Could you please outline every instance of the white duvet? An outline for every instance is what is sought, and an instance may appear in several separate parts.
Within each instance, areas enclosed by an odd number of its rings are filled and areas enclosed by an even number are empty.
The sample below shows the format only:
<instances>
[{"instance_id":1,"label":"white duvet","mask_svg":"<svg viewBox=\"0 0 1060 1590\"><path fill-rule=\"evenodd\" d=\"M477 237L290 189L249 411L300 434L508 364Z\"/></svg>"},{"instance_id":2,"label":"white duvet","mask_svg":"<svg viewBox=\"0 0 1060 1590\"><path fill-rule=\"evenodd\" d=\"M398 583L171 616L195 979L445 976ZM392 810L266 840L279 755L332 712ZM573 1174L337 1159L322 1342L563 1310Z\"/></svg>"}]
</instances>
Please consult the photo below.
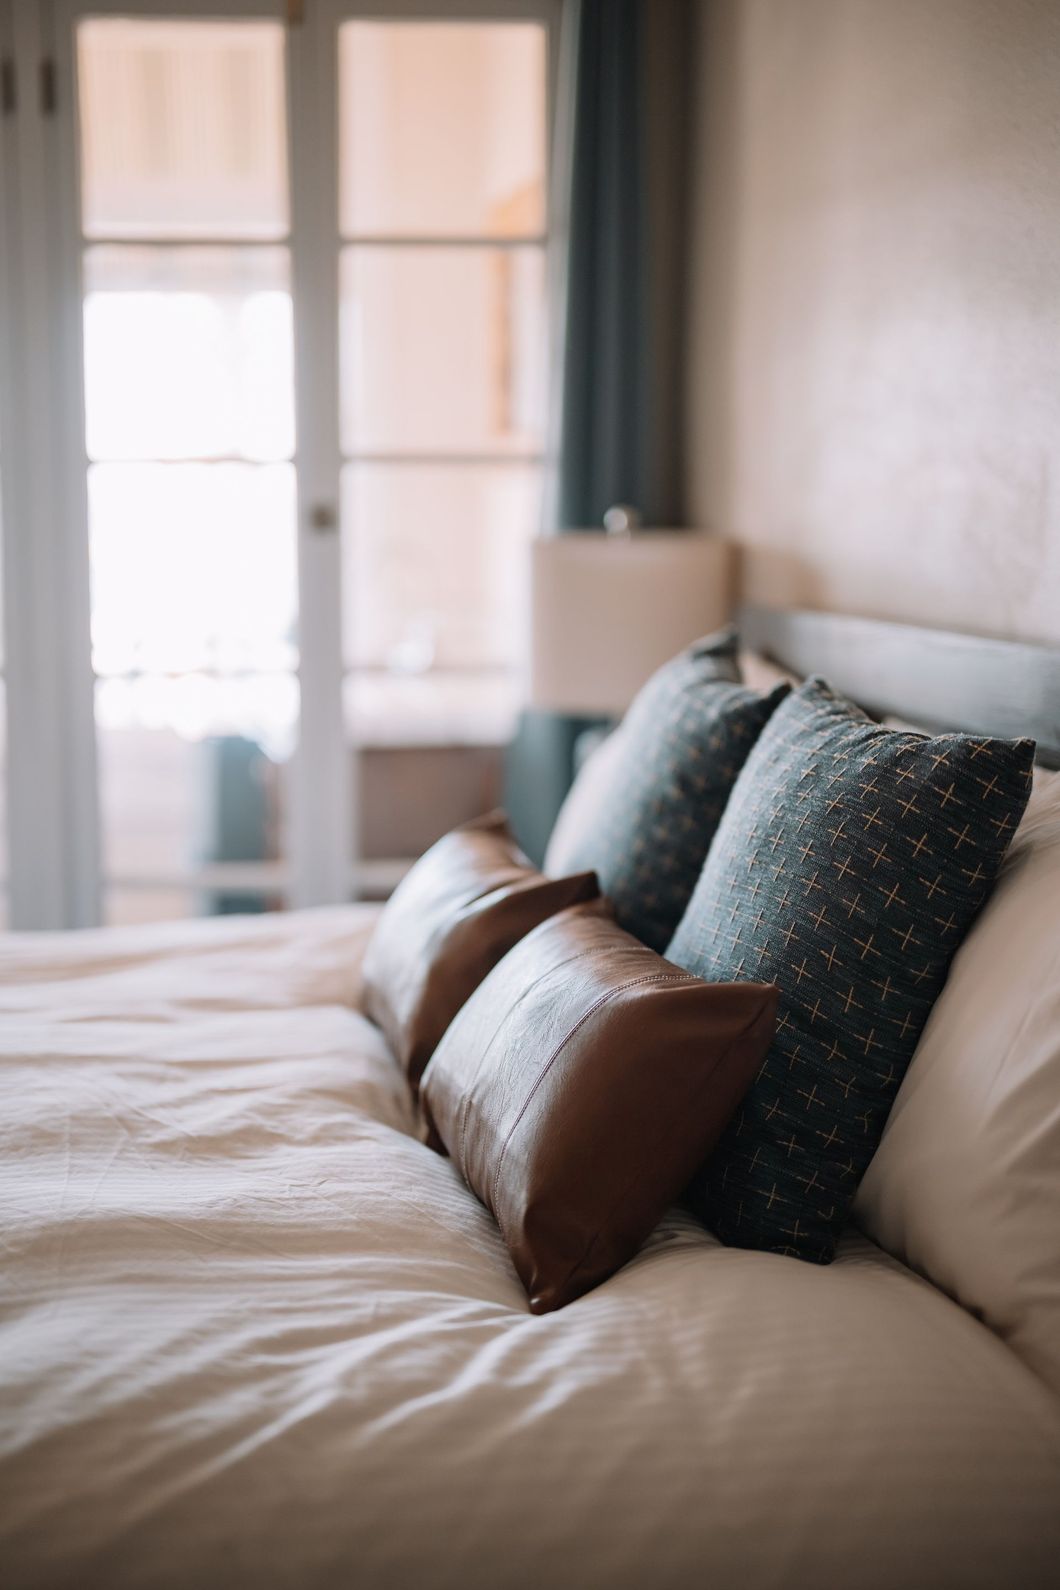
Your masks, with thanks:
<instances>
[{"instance_id":1,"label":"white duvet","mask_svg":"<svg viewBox=\"0 0 1060 1590\"><path fill-rule=\"evenodd\" d=\"M507 1587L916 1590L1055 1587L1060 1569L1060 1404L1023 1364L977 1320L852 1233L831 1268L722 1248L686 1217L669 1215L639 1257L607 1285L558 1314L532 1318L492 1221L444 1162L418 1143L405 1093L378 1033L356 1012L357 966L369 916L354 909L123 932L0 940L0 1586L351 1588L362 1590L503 1590Z\"/></svg>"}]
</instances>

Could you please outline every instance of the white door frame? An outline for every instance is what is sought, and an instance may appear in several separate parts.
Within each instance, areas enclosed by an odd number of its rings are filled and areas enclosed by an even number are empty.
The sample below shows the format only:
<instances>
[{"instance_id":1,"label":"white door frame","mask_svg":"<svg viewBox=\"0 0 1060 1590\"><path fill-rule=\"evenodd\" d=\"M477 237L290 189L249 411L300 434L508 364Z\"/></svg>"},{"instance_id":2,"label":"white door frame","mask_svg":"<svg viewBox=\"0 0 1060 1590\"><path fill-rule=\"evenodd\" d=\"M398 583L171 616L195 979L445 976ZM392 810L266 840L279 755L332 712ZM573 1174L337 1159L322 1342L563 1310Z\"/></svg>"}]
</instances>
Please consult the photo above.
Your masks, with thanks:
<instances>
[{"instance_id":1,"label":"white door frame","mask_svg":"<svg viewBox=\"0 0 1060 1590\"><path fill-rule=\"evenodd\" d=\"M550 135L562 0L309 0L299 7L275 0L0 0L19 66L20 109L0 127L0 173L5 217L17 219L0 241L0 289L7 344L0 347L0 466L5 534L5 625L8 725L11 925L18 927L84 927L99 920L101 882L93 675L90 648L87 483L84 418L82 281L75 25L84 15L286 20L289 10L305 14L288 25L287 71L292 290L294 307L300 714L286 841L291 905L346 901L357 884L354 747L343 721L342 581L340 532L337 28L354 17L534 20L548 27ZM53 62L54 105L42 106L40 67Z\"/></svg>"},{"instance_id":2,"label":"white door frame","mask_svg":"<svg viewBox=\"0 0 1060 1590\"><path fill-rule=\"evenodd\" d=\"M5 672L9 664L10 646L7 611L10 605L10 555L3 543L2 531L5 522L10 533L15 460L13 403L14 395L14 286L12 277L14 236L17 225L15 176L17 161L15 149L17 121L17 65L15 60L13 22L9 0L0 0L0 562L3 566L4 610L2 616L5 645ZM4 788L5 830L3 837L5 855L9 858L5 886L9 883L10 859L14 849L8 786ZM9 749L4 762L10 762Z\"/></svg>"},{"instance_id":3,"label":"white door frame","mask_svg":"<svg viewBox=\"0 0 1060 1590\"><path fill-rule=\"evenodd\" d=\"M339 306L337 260L327 241L337 232L337 85L335 61L329 54L330 32L314 11L312 18L288 29L289 160L291 196L298 502L298 560L300 599L307 622L300 624L300 753L295 766L290 841L294 879L292 904L309 905L349 900L357 885L356 751L344 728L341 536L339 532Z\"/></svg>"},{"instance_id":4,"label":"white door frame","mask_svg":"<svg viewBox=\"0 0 1060 1590\"><path fill-rule=\"evenodd\" d=\"M553 179L553 159L561 26L567 0L305 0L306 15L312 17L316 73L303 79L318 97L318 119L304 149L327 179L313 190L323 203L314 235L320 273L316 305L325 305L329 324L320 328L327 338L328 378L334 397L327 437L327 475L338 495L343 458L337 424L340 397L337 353L339 321L338 289L340 256L344 243L339 224L339 136L338 29L345 22L361 19L372 21L436 21L455 23L468 21L533 22L546 29L546 169L550 186ZM338 673L328 684L341 695L345 674L341 604L335 610L336 644L329 660ZM355 724L345 726L347 771L356 768ZM406 243L452 242L448 239L401 239ZM313 184L312 172L302 174L307 187ZM352 882L356 893L359 873L355 867ZM371 868L365 865L360 873L367 875Z\"/></svg>"},{"instance_id":5,"label":"white door frame","mask_svg":"<svg viewBox=\"0 0 1060 1590\"><path fill-rule=\"evenodd\" d=\"M328 162L334 158L325 94L315 92L313 81L321 31L292 25L286 50L291 228L286 244L291 250L294 313L297 513L298 535L299 731L291 772L284 892L292 906L348 900L354 830L349 756L342 739L341 590L339 537L319 528L320 519L337 521L337 414L326 394L337 387L337 283L329 295L325 252L314 239L328 200ZM75 27L82 16L125 16L284 21L287 7L278 0L54 0L57 83L59 254L66 272L65 297L75 313L62 329L62 356L70 391L67 446L62 472L66 485L67 518L85 561L82 589L87 592L88 533L84 433L79 129L76 103ZM93 678L88 644L80 648L80 672L88 687L76 689L87 734L81 736L78 781L96 787L87 757L94 756Z\"/></svg>"},{"instance_id":6,"label":"white door frame","mask_svg":"<svg viewBox=\"0 0 1060 1590\"><path fill-rule=\"evenodd\" d=\"M5 213L14 219L3 264L9 296L4 318L8 326L2 391L6 670L7 674L11 924L20 928L87 926L98 917L96 785L91 717L91 675L84 672L88 638L87 548L74 532L69 503L70 409L82 399L65 357L65 320L70 314L57 235L55 119L50 110L45 63L52 58L51 7L15 0L9 11L17 76L17 106L5 144Z\"/></svg>"}]
</instances>

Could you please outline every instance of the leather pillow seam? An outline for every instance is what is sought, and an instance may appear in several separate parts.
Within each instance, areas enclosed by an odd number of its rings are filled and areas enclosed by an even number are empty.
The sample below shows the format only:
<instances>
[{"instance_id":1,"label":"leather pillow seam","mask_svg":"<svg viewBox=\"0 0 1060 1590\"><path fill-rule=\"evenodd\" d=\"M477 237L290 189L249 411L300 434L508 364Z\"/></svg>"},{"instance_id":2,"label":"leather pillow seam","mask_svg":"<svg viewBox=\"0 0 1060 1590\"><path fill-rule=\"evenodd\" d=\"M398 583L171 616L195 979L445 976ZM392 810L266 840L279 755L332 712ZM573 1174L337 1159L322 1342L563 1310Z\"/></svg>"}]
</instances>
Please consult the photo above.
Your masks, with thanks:
<instances>
[{"instance_id":1,"label":"leather pillow seam","mask_svg":"<svg viewBox=\"0 0 1060 1590\"><path fill-rule=\"evenodd\" d=\"M763 1000L754 1015L740 1032L734 1035L724 1050L717 1058L697 1090L697 1097L710 1086L719 1070L729 1058L735 1047L744 1041L760 1021L769 1004L768 1000ZM566 1288L586 1262L602 1233L599 1227L587 1241L581 1254L564 1277L560 1289ZM620 1200L616 1200L616 1206L624 1210L630 1202L632 1178L629 1179ZM681 1114L689 1107L685 1101Z\"/></svg>"},{"instance_id":2,"label":"leather pillow seam","mask_svg":"<svg viewBox=\"0 0 1060 1590\"><path fill-rule=\"evenodd\" d=\"M580 1029L601 1008L619 995L641 986L656 983L697 981L692 974L678 970L642 975L607 990L588 1008L557 1044L523 1102L504 1140L490 1190L490 1206L496 1216L496 1195L505 1157L513 1137L533 1099L552 1067L567 1045Z\"/></svg>"},{"instance_id":3,"label":"leather pillow seam","mask_svg":"<svg viewBox=\"0 0 1060 1590\"><path fill-rule=\"evenodd\" d=\"M457 1147L456 1152L460 1164L465 1164L466 1128L473 1101L473 1088L484 1067L489 1053L502 1033L504 1026L514 1012L552 972L566 968L587 955L594 953L593 947L589 947L576 952L562 961L555 967L540 973L529 986L522 991L513 1005L505 1014L504 1022L500 1023L491 1036L473 1075L468 1079L461 1104L458 1129L455 1134Z\"/></svg>"}]
</instances>

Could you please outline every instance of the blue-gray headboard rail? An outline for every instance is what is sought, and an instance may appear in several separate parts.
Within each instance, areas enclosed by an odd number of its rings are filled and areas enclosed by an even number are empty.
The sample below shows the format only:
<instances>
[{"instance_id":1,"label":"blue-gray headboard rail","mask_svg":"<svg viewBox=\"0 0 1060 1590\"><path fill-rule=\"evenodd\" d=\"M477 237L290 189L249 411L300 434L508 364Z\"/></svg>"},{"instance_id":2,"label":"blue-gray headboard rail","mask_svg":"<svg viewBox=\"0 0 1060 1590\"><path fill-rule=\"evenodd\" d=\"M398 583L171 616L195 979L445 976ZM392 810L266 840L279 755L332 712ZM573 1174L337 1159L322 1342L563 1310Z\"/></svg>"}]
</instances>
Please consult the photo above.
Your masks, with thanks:
<instances>
[{"instance_id":1,"label":"blue-gray headboard rail","mask_svg":"<svg viewBox=\"0 0 1060 1590\"><path fill-rule=\"evenodd\" d=\"M1060 768L1060 649L985 638L897 623L798 609L770 609L748 605L739 616L743 643L800 676L819 673L877 717L890 713L936 731L960 731L1009 737L1030 736L1038 742L1037 760L1047 768Z\"/></svg>"}]
</instances>

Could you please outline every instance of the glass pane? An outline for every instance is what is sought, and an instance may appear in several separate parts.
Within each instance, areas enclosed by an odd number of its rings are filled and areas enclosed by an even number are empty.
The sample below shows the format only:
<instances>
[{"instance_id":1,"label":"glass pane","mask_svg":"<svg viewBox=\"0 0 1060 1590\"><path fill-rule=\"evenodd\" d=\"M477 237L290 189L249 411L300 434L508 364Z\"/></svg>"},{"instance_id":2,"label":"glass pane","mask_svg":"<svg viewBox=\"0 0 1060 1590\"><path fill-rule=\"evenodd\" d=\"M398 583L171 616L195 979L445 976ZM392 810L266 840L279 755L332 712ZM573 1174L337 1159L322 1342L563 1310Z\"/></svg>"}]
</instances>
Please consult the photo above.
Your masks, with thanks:
<instances>
[{"instance_id":1,"label":"glass pane","mask_svg":"<svg viewBox=\"0 0 1060 1590\"><path fill-rule=\"evenodd\" d=\"M220 672L283 671L296 665L296 519L294 467L287 465L101 464L89 470L89 497L93 662L97 674L212 670Z\"/></svg>"},{"instance_id":2,"label":"glass pane","mask_svg":"<svg viewBox=\"0 0 1060 1590\"><path fill-rule=\"evenodd\" d=\"M198 236L260 239L283 236L288 227L283 27L278 23L108 19L92 19L78 26L78 55L83 224L86 235L129 238Z\"/></svg>"},{"instance_id":3,"label":"glass pane","mask_svg":"<svg viewBox=\"0 0 1060 1590\"><path fill-rule=\"evenodd\" d=\"M528 547L536 523L540 485L536 468L518 465L446 466L395 466L371 464L347 466L343 474L344 647L347 666L378 667L409 676L435 669L513 669L522 657Z\"/></svg>"},{"instance_id":4,"label":"glass pane","mask_svg":"<svg viewBox=\"0 0 1060 1590\"><path fill-rule=\"evenodd\" d=\"M349 22L340 28L340 218L344 236L535 236L544 230L546 142L545 127L546 34L543 27L529 23L400 22Z\"/></svg>"},{"instance_id":5,"label":"glass pane","mask_svg":"<svg viewBox=\"0 0 1060 1590\"><path fill-rule=\"evenodd\" d=\"M360 672L348 675L344 683L344 711L348 730L357 744L372 747L432 745L504 745L512 736L518 707L518 677L512 672L480 673L456 673L434 672L420 677L377 672Z\"/></svg>"},{"instance_id":6,"label":"glass pane","mask_svg":"<svg viewBox=\"0 0 1060 1590\"><path fill-rule=\"evenodd\" d=\"M85 307L86 446L90 458L203 458L233 455L265 460L290 458L294 450L293 347L288 251L281 248L181 248L123 246L89 248L84 257Z\"/></svg>"},{"instance_id":7,"label":"glass pane","mask_svg":"<svg viewBox=\"0 0 1060 1590\"><path fill-rule=\"evenodd\" d=\"M103 898L103 917L107 925L128 926L171 921L191 916L280 910L284 908L283 897L273 893L263 894L259 891L243 891L139 886L123 888L114 886L105 888Z\"/></svg>"},{"instance_id":8,"label":"glass pane","mask_svg":"<svg viewBox=\"0 0 1060 1590\"><path fill-rule=\"evenodd\" d=\"M297 680L291 675L253 676L227 680L193 675L175 679L149 676L101 681L97 685L96 710L104 873L117 881L142 878L173 887L188 870L203 865L271 862L282 856L286 802L286 765L292 749L298 705Z\"/></svg>"},{"instance_id":9,"label":"glass pane","mask_svg":"<svg viewBox=\"0 0 1060 1590\"><path fill-rule=\"evenodd\" d=\"M352 247L343 251L341 271L342 315L342 444L345 452L534 452L542 446L544 394L544 257L542 249Z\"/></svg>"},{"instance_id":10,"label":"glass pane","mask_svg":"<svg viewBox=\"0 0 1060 1590\"><path fill-rule=\"evenodd\" d=\"M201 904L191 891L171 888L134 888L128 889L108 888L104 890L103 919L107 926L129 926L157 922L171 921L188 916L202 914Z\"/></svg>"}]
</instances>

